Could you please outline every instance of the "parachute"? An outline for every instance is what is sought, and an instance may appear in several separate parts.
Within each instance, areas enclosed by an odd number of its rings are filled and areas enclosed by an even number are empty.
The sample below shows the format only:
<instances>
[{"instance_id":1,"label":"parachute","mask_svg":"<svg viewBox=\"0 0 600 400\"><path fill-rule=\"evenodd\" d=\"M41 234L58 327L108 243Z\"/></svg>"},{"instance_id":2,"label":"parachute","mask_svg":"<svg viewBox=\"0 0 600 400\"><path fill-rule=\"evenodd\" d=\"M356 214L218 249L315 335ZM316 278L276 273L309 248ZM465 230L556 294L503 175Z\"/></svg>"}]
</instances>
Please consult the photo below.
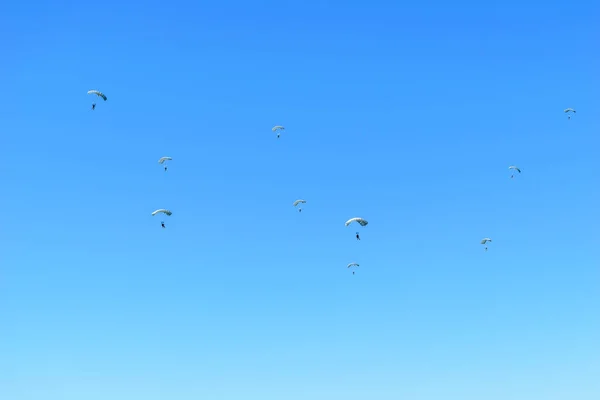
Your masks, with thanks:
<instances>
[{"instance_id":1,"label":"parachute","mask_svg":"<svg viewBox=\"0 0 600 400\"><path fill-rule=\"evenodd\" d=\"M172 158L170 157L161 157L158 161L158 163L162 165L164 164L164 171L166 172L168 168L167 166L168 165L164 163L167 161L172 160Z\"/></svg>"},{"instance_id":2,"label":"parachute","mask_svg":"<svg viewBox=\"0 0 600 400\"><path fill-rule=\"evenodd\" d=\"M360 265L357 263L351 263L347 265L347 268L353 267L357 267ZM353 276L355 273L355 271L352 271Z\"/></svg>"},{"instance_id":3,"label":"parachute","mask_svg":"<svg viewBox=\"0 0 600 400\"><path fill-rule=\"evenodd\" d=\"M306 203L306 200L301 199L297 199L299 200L294 201L293 206L295 207L299 205L297 204L302 204ZM302 208L300 206L298 209L299 212L302 212Z\"/></svg>"},{"instance_id":4,"label":"parachute","mask_svg":"<svg viewBox=\"0 0 600 400\"><path fill-rule=\"evenodd\" d=\"M349 226L352 222L356 222L360 224L362 226L366 226L368 223L368 221L358 217L354 217L356 218L352 218L345 222L345 226Z\"/></svg>"},{"instance_id":5,"label":"parachute","mask_svg":"<svg viewBox=\"0 0 600 400\"><path fill-rule=\"evenodd\" d=\"M280 131L286 129L283 126L277 125L273 127L272 130L274 132ZM281 132L278 132L277 135L278 139L280 136Z\"/></svg>"},{"instance_id":6,"label":"parachute","mask_svg":"<svg viewBox=\"0 0 600 400\"><path fill-rule=\"evenodd\" d=\"M489 250L488 249L487 244L488 242L492 242L492 239L488 238L483 238L480 243L483 245L485 245L485 251Z\"/></svg>"},{"instance_id":7,"label":"parachute","mask_svg":"<svg viewBox=\"0 0 600 400\"><path fill-rule=\"evenodd\" d=\"M172 214L172 212L166 209L158 209L153 212L152 211L152 216L154 216L159 213L163 213L167 215L167 216L171 216Z\"/></svg>"},{"instance_id":8,"label":"parachute","mask_svg":"<svg viewBox=\"0 0 600 400\"><path fill-rule=\"evenodd\" d=\"M571 114L570 116L569 112L576 113L576 110L572 108L568 108L563 111L568 114L568 119L571 119Z\"/></svg>"},{"instance_id":9,"label":"parachute","mask_svg":"<svg viewBox=\"0 0 600 400\"><path fill-rule=\"evenodd\" d=\"M102 98L105 102L107 99L107 97L101 92L97 90L90 90L86 93L89 94L94 94Z\"/></svg>"}]
</instances>

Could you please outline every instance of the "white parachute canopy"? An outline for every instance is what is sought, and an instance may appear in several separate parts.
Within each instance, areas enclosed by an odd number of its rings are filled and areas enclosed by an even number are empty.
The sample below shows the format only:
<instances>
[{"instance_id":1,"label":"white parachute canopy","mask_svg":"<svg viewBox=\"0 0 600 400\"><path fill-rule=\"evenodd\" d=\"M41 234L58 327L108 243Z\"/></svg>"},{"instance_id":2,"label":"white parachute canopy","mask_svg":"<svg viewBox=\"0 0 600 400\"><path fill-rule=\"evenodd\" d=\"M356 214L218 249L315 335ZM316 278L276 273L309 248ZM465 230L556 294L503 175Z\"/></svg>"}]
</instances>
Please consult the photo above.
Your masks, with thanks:
<instances>
[{"instance_id":1,"label":"white parachute canopy","mask_svg":"<svg viewBox=\"0 0 600 400\"><path fill-rule=\"evenodd\" d=\"M152 216L154 216L159 213L163 213L167 215L167 216L171 216L172 214L172 212L166 209L158 209L153 212L152 211Z\"/></svg>"},{"instance_id":2,"label":"white parachute canopy","mask_svg":"<svg viewBox=\"0 0 600 400\"><path fill-rule=\"evenodd\" d=\"M159 164L163 164L165 161L169 161L173 159L170 157L161 157L158 161Z\"/></svg>"},{"instance_id":3,"label":"white parachute canopy","mask_svg":"<svg viewBox=\"0 0 600 400\"><path fill-rule=\"evenodd\" d=\"M345 222L345 226L349 226L352 222L356 222L360 224L362 227L366 226L368 223L369 222L359 217L354 217L356 218L352 218Z\"/></svg>"},{"instance_id":4,"label":"white parachute canopy","mask_svg":"<svg viewBox=\"0 0 600 400\"><path fill-rule=\"evenodd\" d=\"M516 166L509 166L509 169L515 170L520 173L521 173L521 170Z\"/></svg>"},{"instance_id":5,"label":"white parachute canopy","mask_svg":"<svg viewBox=\"0 0 600 400\"><path fill-rule=\"evenodd\" d=\"M488 242L492 242L492 239L488 238L483 238L480 243L484 245Z\"/></svg>"},{"instance_id":6,"label":"white parachute canopy","mask_svg":"<svg viewBox=\"0 0 600 400\"><path fill-rule=\"evenodd\" d=\"M86 93L89 94L94 94L98 96L99 97L103 98L104 101L108 100L107 99L107 97L101 92L97 90L90 90Z\"/></svg>"},{"instance_id":7,"label":"white parachute canopy","mask_svg":"<svg viewBox=\"0 0 600 400\"><path fill-rule=\"evenodd\" d=\"M299 200L294 201L293 206L295 207L299 204L305 204L306 202L306 200L301 199L297 199Z\"/></svg>"},{"instance_id":8,"label":"white parachute canopy","mask_svg":"<svg viewBox=\"0 0 600 400\"><path fill-rule=\"evenodd\" d=\"M576 114L576 110L572 108L568 108L563 111L567 114L569 120L571 119L571 115L570 113Z\"/></svg>"},{"instance_id":9,"label":"white parachute canopy","mask_svg":"<svg viewBox=\"0 0 600 400\"><path fill-rule=\"evenodd\" d=\"M357 267L360 265L357 263L351 263L347 265L347 268L354 267L352 266Z\"/></svg>"}]
</instances>

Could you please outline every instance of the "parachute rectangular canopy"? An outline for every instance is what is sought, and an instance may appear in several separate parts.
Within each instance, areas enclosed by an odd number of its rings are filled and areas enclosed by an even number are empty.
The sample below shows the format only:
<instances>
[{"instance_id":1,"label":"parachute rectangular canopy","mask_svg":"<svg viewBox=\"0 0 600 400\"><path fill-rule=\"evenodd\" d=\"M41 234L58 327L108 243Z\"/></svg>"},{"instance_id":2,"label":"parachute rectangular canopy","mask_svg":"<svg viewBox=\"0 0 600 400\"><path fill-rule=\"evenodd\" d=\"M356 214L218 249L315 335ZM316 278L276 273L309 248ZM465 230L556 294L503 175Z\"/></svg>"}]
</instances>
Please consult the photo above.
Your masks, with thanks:
<instances>
[{"instance_id":1,"label":"parachute rectangular canopy","mask_svg":"<svg viewBox=\"0 0 600 400\"><path fill-rule=\"evenodd\" d=\"M358 217L354 217L356 218L352 218L345 222L345 226L349 226L352 222L356 222L360 224L362 226L366 226L368 223L368 221Z\"/></svg>"},{"instance_id":2,"label":"parachute rectangular canopy","mask_svg":"<svg viewBox=\"0 0 600 400\"><path fill-rule=\"evenodd\" d=\"M167 216L171 216L172 214L172 212L166 209L158 209L152 213L152 216L154 216L159 213L163 213L167 215Z\"/></svg>"},{"instance_id":3,"label":"parachute rectangular canopy","mask_svg":"<svg viewBox=\"0 0 600 400\"><path fill-rule=\"evenodd\" d=\"M99 97L103 98L104 101L108 100L107 99L107 97L101 92L97 90L90 90L86 93L89 94L94 94L98 96Z\"/></svg>"}]
</instances>

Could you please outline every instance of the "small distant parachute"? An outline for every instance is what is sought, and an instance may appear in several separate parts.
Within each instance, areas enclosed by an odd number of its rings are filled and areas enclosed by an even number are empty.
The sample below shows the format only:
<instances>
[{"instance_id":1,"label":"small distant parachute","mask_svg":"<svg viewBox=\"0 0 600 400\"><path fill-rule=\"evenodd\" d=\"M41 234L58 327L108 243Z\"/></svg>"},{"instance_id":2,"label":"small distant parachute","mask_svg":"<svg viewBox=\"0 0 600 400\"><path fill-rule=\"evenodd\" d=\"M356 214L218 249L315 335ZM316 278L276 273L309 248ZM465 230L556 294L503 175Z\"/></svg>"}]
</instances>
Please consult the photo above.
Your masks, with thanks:
<instances>
[{"instance_id":1,"label":"small distant parachute","mask_svg":"<svg viewBox=\"0 0 600 400\"><path fill-rule=\"evenodd\" d=\"M169 161L173 159L170 157L161 157L158 161L159 164L164 164L164 170L167 171L167 166L166 161Z\"/></svg>"},{"instance_id":2,"label":"small distant parachute","mask_svg":"<svg viewBox=\"0 0 600 400\"><path fill-rule=\"evenodd\" d=\"M514 170L518 172L520 175L521 171L517 166L509 166L509 170ZM515 177L514 176L514 175L515 174L511 175L511 178Z\"/></svg>"},{"instance_id":3,"label":"small distant parachute","mask_svg":"<svg viewBox=\"0 0 600 400\"><path fill-rule=\"evenodd\" d=\"M107 97L101 92L97 90L90 90L86 93L89 94L94 94L102 98L105 102L107 99Z\"/></svg>"},{"instance_id":4,"label":"small distant parachute","mask_svg":"<svg viewBox=\"0 0 600 400\"><path fill-rule=\"evenodd\" d=\"M576 110L572 108L568 108L564 110L565 114L566 112L568 116L568 119L571 119L571 114L569 114L570 112L574 114L575 112L576 114Z\"/></svg>"},{"instance_id":5,"label":"small distant parachute","mask_svg":"<svg viewBox=\"0 0 600 400\"><path fill-rule=\"evenodd\" d=\"M487 244L488 242L492 242L492 239L488 238L483 238L480 243L481 243L481 244L486 246L485 248L486 252L488 249Z\"/></svg>"},{"instance_id":6,"label":"small distant parachute","mask_svg":"<svg viewBox=\"0 0 600 400\"><path fill-rule=\"evenodd\" d=\"M297 199L299 200L294 201L293 206L295 207L299 205L300 204L305 204L306 202L306 200L301 199ZM302 210L301 206L299 209L298 207L299 212L303 211Z\"/></svg>"},{"instance_id":7,"label":"small distant parachute","mask_svg":"<svg viewBox=\"0 0 600 400\"><path fill-rule=\"evenodd\" d=\"M277 132L277 136L279 139L281 132L281 130L283 130L286 128L283 126L277 125L272 128L273 133L274 132Z\"/></svg>"},{"instance_id":8,"label":"small distant parachute","mask_svg":"<svg viewBox=\"0 0 600 400\"><path fill-rule=\"evenodd\" d=\"M366 226L368 223L368 221L358 217L354 217L356 218L352 218L345 222L345 226L349 226L352 222L356 222L360 224L362 226Z\"/></svg>"},{"instance_id":9,"label":"small distant parachute","mask_svg":"<svg viewBox=\"0 0 600 400\"><path fill-rule=\"evenodd\" d=\"M158 209L153 212L152 211L152 216L154 216L159 213L163 213L167 215L167 216L171 216L172 214L172 212L166 209Z\"/></svg>"},{"instance_id":10,"label":"small distant parachute","mask_svg":"<svg viewBox=\"0 0 600 400\"><path fill-rule=\"evenodd\" d=\"M357 263L351 263L347 265L347 268L353 267L357 267L360 265Z\"/></svg>"}]
</instances>

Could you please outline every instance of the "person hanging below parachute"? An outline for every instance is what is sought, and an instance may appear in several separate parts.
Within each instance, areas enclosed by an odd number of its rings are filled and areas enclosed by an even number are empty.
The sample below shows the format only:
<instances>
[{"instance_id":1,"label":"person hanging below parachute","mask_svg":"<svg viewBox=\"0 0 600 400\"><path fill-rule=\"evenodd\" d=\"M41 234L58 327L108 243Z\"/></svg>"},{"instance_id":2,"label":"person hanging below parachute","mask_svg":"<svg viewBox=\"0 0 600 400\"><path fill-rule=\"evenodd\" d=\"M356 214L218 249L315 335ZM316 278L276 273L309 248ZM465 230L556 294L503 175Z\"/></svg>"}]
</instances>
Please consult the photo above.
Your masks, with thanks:
<instances>
[{"instance_id":1,"label":"person hanging below parachute","mask_svg":"<svg viewBox=\"0 0 600 400\"><path fill-rule=\"evenodd\" d=\"M172 212L166 209L158 209L151 213L152 217L153 216L157 215L159 213L163 213L167 216L171 216L172 214ZM165 229L165 225L164 221L161 221L161 227Z\"/></svg>"},{"instance_id":2,"label":"person hanging below parachute","mask_svg":"<svg viewBox=\"0 0 600 400\"><path fill-rule=\"evenodd\" d=\"M513 170L518 172L520 175L521 171L517 166L509 166L509 170ZM511 176L511 178L514 178L514 172Z\"/></svg>"},{"instance_id":3,"label":"person hanging below parachute","mask_svg":"<svg viewBox=\"0 0 600 400\"><path fill-rule=\"evenodd\" d=\"M347 268L354 267L359 267L359 264L357 263L351 263L347 265ZM353 276L355 273L355 271L352 271Z\"/></svg>"},{"instance_id":4,"label":"person hanging below parachute","mask_svg":"<svg viewBox=\"0 0 600 400\"><path fill-rule=\"evenodd\" d=\"M164 171L167 171L167 165L166 161L169 161L173 159L170 157L161 157L158 161L159 164L164 165Z\"/></svg>"},{"instance_id":5,"label":"person hanging below parachute","mask_svg":"<svg viewBox=\"0 0 600 400\"><path fill-rule=\"evenodd\" d=\"M302 199L297 199L299 200L294 201L293 206L295 207L299 205L297 204L305 204L306 202L306 201ZM298 209L299 212L302 212L302 208L300 206Z\"/></svg>"},{"instance_id":6,"label":"person hanging below parachute","mask_svg":"<svg viewBox=\"0 0 600 400\"><path fill-rule=\"evenodd\" d=\"M279 138L281 133L281 131L285 129L284 126L277 125L272 128L273 133L274 132L277 132L277 138Z\"/></svg>"},{"instance_id":7,"label":"person hanging below parachute","mask_svg":"<svg viewBox=\"0 0 600 400\"><path fill-rule=\"evenodd\" d=\"M369 222L359 217L354 217L356 218L352 218L345 222L345 226L349 226L351 223L356 222L362 226L366 226L368 223ZM360 241L360 237L358 232L356 232L356 239Z\"/></svg>"},{"instance_id":8,"label":"person hanging below parachute","mask_svg":"<svg viewBox=\"0 0 600 400\"><path fill-rule=\"evenodd\" d=\"M101 92L97 90L89 90L87 93L88 95L91 94L95 95L101 98L105 101L107 100L107 97ZM92 103L92 111L95 110L96 106L96 102Z\"/></svg>"},{"instance_id":9,"label":"person hanging below parachute","mask_svg":"<svg viewBox=\"0 0 600 400\"><path fill-rule=\"evenodd\" d=\"M482 239L480 243L483 245L485 245L485 251L489 250L488 249L487 244L488 242L492 242L492 239L488 238L483 238L485 239Z\"/></svg>"},{"instance_id":10,"label":"person hanging below parachute","mask_svg":"<svg viewBox=\"0 0 600 400\"><path fill-rule=\"evenodd\" d=\"M567 114L569 121L571 118L571 114L568 113L572 113L575 114L576 112L576 110L572 108L568 108L563 111Z\"/></svg>"}]
</instances>

